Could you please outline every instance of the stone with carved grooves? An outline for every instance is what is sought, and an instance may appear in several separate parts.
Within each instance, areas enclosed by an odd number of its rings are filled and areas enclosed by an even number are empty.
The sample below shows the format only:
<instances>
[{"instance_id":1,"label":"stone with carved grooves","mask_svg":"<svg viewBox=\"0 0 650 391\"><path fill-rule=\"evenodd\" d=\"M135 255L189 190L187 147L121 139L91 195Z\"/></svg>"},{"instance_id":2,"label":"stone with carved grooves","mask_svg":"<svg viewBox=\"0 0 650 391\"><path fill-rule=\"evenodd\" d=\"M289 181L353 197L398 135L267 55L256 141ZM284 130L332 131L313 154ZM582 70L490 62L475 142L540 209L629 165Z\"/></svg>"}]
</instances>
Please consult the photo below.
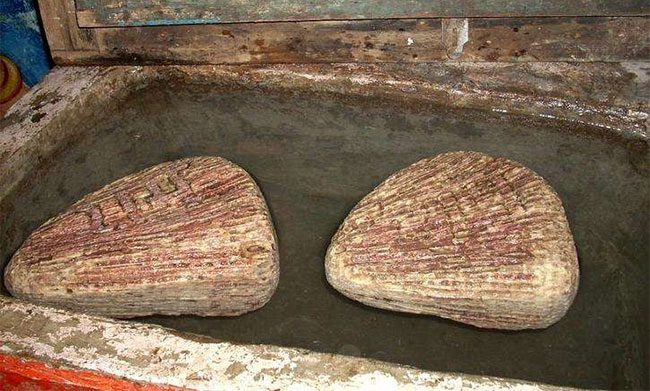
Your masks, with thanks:
<instances>
[{"instance_id":1,"label":"stone with carved grooves","mask_svg":"<svg viewBox=\"0 0 650 391\"><path fill-rule=\"evenodd\" d=\"M371 306L398 311L434 315L485 328L510 329L544 328L558 321L567 311L577 291L579 274L576 250L562 204L555 192L542 178L529 169L504 158L496 158L474 152L453 152L422 160L392 175L356 205L333 238L326 257L327 280L344 295Z\"/></svg>"},{"instance_id":2,"label":"stone with carved grooves","mask_svg":"<svg viewBox=\"0 0 650 391\"><path fill-rule=\"evenodd\" d=\"M154 314L193 314L205 316L234 316L260 308L269 300L277 285L279 274L279 262L275 231L263 196L252 178L240 167L224 159L216 157L196 157L164 163L120 179L83 198L63 213L48 221L34 232L14 255L5 272L5 283L14 296L29 301L114 317L130 317Z\"/></svg>"}]
</instances>

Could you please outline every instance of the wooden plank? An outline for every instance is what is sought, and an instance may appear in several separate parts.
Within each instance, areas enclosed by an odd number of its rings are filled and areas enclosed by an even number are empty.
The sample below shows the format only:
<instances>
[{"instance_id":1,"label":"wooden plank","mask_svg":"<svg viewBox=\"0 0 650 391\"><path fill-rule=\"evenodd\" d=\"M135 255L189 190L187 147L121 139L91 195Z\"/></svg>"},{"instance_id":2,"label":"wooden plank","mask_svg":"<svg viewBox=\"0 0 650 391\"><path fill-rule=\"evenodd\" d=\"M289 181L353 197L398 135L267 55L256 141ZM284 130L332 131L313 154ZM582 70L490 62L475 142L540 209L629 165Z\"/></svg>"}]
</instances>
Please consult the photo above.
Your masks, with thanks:
<instances>
[{"instance_id":1,"label":"wooden plank","mask_svg":"<svg viewBox=\"0 0 650 391\"><path fill-rule=\"evenodd\" d=\"M96 49L96 44L94 41L94 31L92 30L79 28L77 21L76 11L74 1L58 1L65 10L65 16L67 19L68 32L72 42L72 47L77 50L91 50Z\"/></svg>"},{"instance_id":2,"label":"wooden plank","mask_svg":"<svg viewBox=\"0 0 650 391\"><path fill-rule=\"evenodd\" d=\"M347 20L356 19L413 18L455 17L575 16L615 16L648 15L650 11L647 0L612 1L594 0L573 1L569 0L524 0L520 1L502 0L416 0L402 1L380 0L344 0L332 1L310 0L224 0L77 0L79 23L81 27L135 26L269 21Z\"/></svg>"},{"instance_id":3,"label":"wooden plank","mask_svg":"<svg viewBox=\"0 0 650 391\"><path fill-rule=\"evenodd\" d=\"M98 53L53 52L56 61L71 64L123 63L127 64L156 63L235 64L254 63L407 62L429 62L447 60L455 49L448 46L457 39L444 36L441 19L390 20L263 23L195 26L177 26L97 29ZM602 18L524 18L469 19L468 24L468 39L456 61L498 61L503 62L526 61L605 61L646 60L650 55L650 46L646 32L650 30L650 18L644 17Z\"/></svg>"},{"instance_id":4,"label":"wooden plank","mask_svg":"<svg viewBox=\"0 0 650 391\"><path fill-rule=\"evenodd\" d=\"M185 62L214 64L264 63L357 62L394 61L401 59L419 59L425 62L445 57L445 49L440 39L441 29L440 20L395 20L287 23L259 24L248 24L160 27L121 29L101 29L100 34L100 52L107 57L126 60L130 58L150 62ZM146 50L140 50L142 42L146 42Z\"/></svg>"},{"instance_id":5,"label":"wooden plank","mask_svg":"<svg viewBox=\"0 0 650 391\"><path fill-rule=\"evenodd\" d=\"M39 0L38 4L40 13L48 43L51 51L62 50L95 50L97 46L94 40L94 31L92 30L79 28L77 24L76 13L74 6L74 0Z\"/></svg>"},{"instance_id":6,"label":"wooden plank","mask_svg":"<svg viewBox=\"0 0 650 391\"><path fill-rule=\"evenodd\" d=\"M60 1L56 0L39 0L38 4L40 13L50 50L72 50L73 48L71 39L68 30L68 19L66 15L65 9Z\"/></svg>"},{"instance_id":7,"label":"wooden plank","mask_svg":"<svg viewBox=\"0 0 650 391\"><path fill-rule=\"evenodd\" d=\"M650 18L642 17L629 18L589 17L575 18L482 19L470 20L469 39L464 48L461 60L478 61L602 61L647 60L650 56Z\"/></svg>"}]
</instances>

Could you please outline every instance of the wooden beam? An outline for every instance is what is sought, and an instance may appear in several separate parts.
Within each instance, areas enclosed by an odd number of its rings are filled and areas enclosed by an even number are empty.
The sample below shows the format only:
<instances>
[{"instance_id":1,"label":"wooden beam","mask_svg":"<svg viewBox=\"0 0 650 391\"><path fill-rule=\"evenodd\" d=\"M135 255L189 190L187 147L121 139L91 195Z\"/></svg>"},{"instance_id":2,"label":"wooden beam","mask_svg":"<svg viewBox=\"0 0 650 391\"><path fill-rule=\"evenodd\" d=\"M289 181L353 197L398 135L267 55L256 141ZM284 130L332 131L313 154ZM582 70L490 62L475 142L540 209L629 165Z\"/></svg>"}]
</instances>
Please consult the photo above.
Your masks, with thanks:
<instances>
[{"instance_id":1,"label":"wooden beam","mask_svg":"<svg viewBox=\"0 0 650 391\"><path fill-rule=\"evenodd\" d=\"M94 30L79 28L77 24L77 18L73 0L39 0L38 5L48 44L51 51L67 50L91 51L97 48L94 38Z\"/></svg>"},{"instance_id":2,"label":"wooden beam","mask_svg":"<svg viewBox=\"0 0 650 391\"><path fill-rule=\"evenodd\" d=\"M590 18L524 18L468 19L467 24L467 42L459 48L449 46L458 41L451 35L463 33L451 28L456 24L442 23L442 19L425 19L264 23L190 26L170 26L96 29L97 50L93 52L65 51L54 51L53 56L58 63L75 64L96 64L117 63L124 64L163 63L214 64L276 63L383 62L433 62L453 59L457 61L516 62L549 61L617 61L646 60L650 55L650 45L646 34L650 29L650 17ZM459 54L452 55L457 49Z\"/></svg>"},{"instance_id":3,"label":"wooden beam","mask_svg":"<svg viewBox=\"0 0 650 391\"><path fill-rule=\"evenodd\" d=\"M504 62L569 61L595 62L644 61L650 58L649 39L650 17L553 17L444 19L439 18L387 19L304 22L250 23L114 28L82 28L78 26L74 0L40 0L39 5L52 56L57 64L228 64L359 62L364 63L397 62L473 61ZM456 34L467 33L467 42L459 48Z\"/></svg>"},{"instance_id":4,"label":"wooden beam","mask_svg":"<svg viewBox=\"0 0 650 391\"><path fill-rule=\"evenodd\" d=\"M592 16L616 16L649 15L647 0L608 1L596 0L571 1L567 0L523 0L519 1L503 0L415 0L405 1L371 0L360 1L354 0L325 1L317 0L224 0L218 1L196 0L77 0L79 25L83 27L111 27L246 22L336 20L401 18L478 17Z\"/></svg>"}]
</instances>

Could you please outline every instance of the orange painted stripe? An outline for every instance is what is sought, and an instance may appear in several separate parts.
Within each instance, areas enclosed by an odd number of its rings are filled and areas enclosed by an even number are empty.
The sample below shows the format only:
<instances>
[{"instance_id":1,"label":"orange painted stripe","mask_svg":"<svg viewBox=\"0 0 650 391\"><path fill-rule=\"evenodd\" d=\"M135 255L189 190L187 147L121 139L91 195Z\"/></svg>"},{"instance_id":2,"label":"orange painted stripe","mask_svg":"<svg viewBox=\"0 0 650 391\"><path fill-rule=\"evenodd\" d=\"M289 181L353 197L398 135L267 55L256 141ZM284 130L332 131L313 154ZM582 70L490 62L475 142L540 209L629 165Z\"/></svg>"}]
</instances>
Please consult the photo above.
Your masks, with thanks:
<instances>
[{"instance_id":1,"label":"orange painted stripe","mask_svg":"<svg viewBox=\"0 0 650 391\"><path fill-rule=\"evenodd\" d=\"M3 77L2 86L0 89L0 105L10 101L18 95L23 87L23 84L20 72L17 66L7 57L0 55L0 61L2 64Z\"/></svg>"},{"instance_id":2,"label":"orange painted stripe","mask_svg":"<svg viewBox=\"0 0 650 391\"><path fill-rule=\"evenodd\" d=\"M50 391L75 390L104 390L127 391L163 391L179 390L179 388L149 384L140 384L90 371L54 368L40 361L22 359L12 356L0 354L0 390L46 390Z\"/></svg>"}]
</instances>

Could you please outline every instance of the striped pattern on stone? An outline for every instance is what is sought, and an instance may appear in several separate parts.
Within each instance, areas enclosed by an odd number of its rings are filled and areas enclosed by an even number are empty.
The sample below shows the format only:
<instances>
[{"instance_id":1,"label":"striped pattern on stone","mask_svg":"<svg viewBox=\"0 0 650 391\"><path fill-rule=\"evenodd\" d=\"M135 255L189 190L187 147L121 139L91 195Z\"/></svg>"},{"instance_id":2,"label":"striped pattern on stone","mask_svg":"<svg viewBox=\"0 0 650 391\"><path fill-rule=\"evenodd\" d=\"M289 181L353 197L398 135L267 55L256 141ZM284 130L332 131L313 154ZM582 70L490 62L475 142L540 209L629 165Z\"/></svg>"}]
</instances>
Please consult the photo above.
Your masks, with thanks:
<instances>
[{"instance_id":1,"label":"striped pattern on stone","mask_svg":"<svg viewBox=\"0 0 650 391\"><path fill-rule=\"evenodd\" d=\"M5 283L14 296L32 302L120 318L157 314L193 314L205 316L234 316L260 308L270 299L278 283L279 265L276 236L264 198L250 175L237 165L219 157L197 157L163 163L118 180L83 198L63 213L48 221L34 232L14 255L5 272Z\"/></svg>"},{"instance_id":2,"label":"striped pattern on stone","mask_svg":"<svg viewBox=\"0 0 650 391\"><path fill-rule=\"evenodd\" d=\"M527 168L504 158L496 158L474 152L453 152L422 160L392 175L356 205L333 238L326 257L326 272L329 283L346 296L371 306L405 312L435 315L484 328L511 329L545 328L559 320L568 310L577 292L579 273L576 250L561 201L545 180Z\"/></svg>"}]
</instances>

